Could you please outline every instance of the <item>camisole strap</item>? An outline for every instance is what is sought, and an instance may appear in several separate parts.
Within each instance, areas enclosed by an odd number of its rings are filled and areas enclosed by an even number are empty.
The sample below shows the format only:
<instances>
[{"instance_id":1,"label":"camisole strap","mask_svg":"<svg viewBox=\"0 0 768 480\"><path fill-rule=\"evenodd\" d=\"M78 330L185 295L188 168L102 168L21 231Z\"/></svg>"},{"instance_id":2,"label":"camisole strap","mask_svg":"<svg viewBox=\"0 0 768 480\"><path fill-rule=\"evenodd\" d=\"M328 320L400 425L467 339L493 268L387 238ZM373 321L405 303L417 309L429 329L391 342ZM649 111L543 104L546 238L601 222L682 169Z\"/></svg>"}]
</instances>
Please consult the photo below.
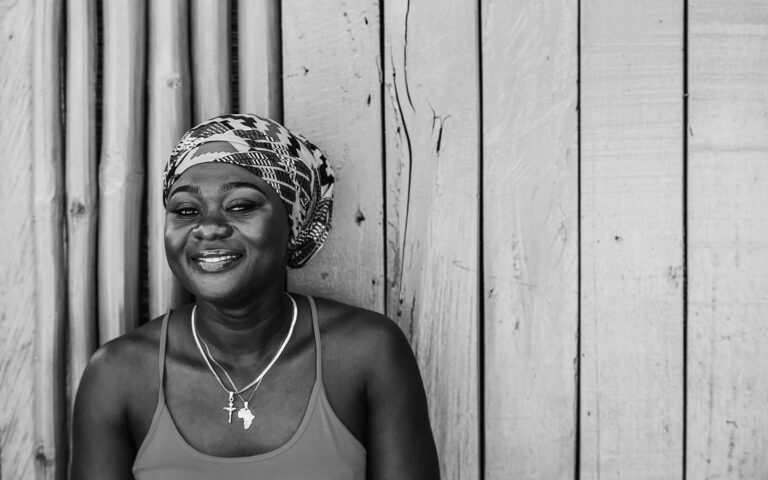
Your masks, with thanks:
<instances>
[{"instance_id":1,"label":"camisole strap","mask_svg":"<svg viewBox=\"0 0 768 480\"><path fill-rule=\"evenodd\" d=\"M310 306L315 340L316 360L316 380L322 386L322 365L321 342L318 318L316 306L313 296L307 296Z\"/></svg>"},{"instance_id":2,"label":"camisole strap","mask_svg":"<svg viewBox=\"0 0 768 480\"><path fill-rule=\"evenodd\" d=\"M168 325L171 309L169 308L162 321L161 331L159 345L158 365L159 385L159 392L158 397L159 401L163 401L164 395L164 369L167 339L167 335Z\"/></svg>"}]
</instances>

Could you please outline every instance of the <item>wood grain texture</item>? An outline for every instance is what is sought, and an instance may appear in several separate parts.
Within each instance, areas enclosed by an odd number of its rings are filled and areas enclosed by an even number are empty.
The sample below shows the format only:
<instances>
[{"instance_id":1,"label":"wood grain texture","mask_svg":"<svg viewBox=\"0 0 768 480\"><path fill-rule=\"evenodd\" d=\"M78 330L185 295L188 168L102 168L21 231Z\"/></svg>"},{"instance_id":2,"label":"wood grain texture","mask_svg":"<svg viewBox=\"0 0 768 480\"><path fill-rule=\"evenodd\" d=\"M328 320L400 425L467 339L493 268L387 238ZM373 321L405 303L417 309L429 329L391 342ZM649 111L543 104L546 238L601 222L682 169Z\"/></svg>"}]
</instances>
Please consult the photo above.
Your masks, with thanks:
<instances>
[{"instance_id":1,"label":"wood grain texture","mask_svg":"<svg viewBox=\"0 0 768 480\"><path fill-rule=\"evenodd\" d=\"M98 158L96 140L96 48L96 0L72 0L67 4L66 97L65 175L67 216L68 334L68 412L72 409L75 393L82 373L97 344L97 314L96 273L98 194Z\"/></svg>"},{"instance_id":2,"label":"wood grain texture","mask_svg":"<svg viewBox=\"0 0 768 480\"><path fill-rule=\"evenodd\" d=\"M34 397L34 372L33 364L36 321L35 308L35 270L32 189L33 136L32 125L32 48L34 3L11 0L0 0L0 72L0 112L0 157L4 170L0 178L0 221L4 227L0 231L0 243L14 247L3 250L1 255L3 267L0 271L0 325L4 331L0 338L0 429L0 479L34 480L34 412L31 407Z\"/></svg>"},{"instance_id":3,"label":"wood grain texture","mask_svg":"<svg viewBox=\"0 0 768 480\"><path fill-rule=\"evenodd\" d=\"M379 10L376 1L368 0L348 4L344 2L316 2L309 0L291 0L283 3L285 120L287 127L305 136L324 152L335 172L335 183L332 229L324 247L315 258L300 270L291 270L288 284L300 292L325 296L380 312L384 310L384 274L381 92L379 81Z\"/></svg>"},{"instance_id":4,"label":"wood grain texture","mask_svg":"<svg viewBox=\"0 0 768 480\"><path fill-rule=\"evenodd\" d=\"M251 113L271 118L279 122L283 120L282 70L281 0L238 0L238 67L239 111L245 113ZM286 7L290 12L295 4L302 2L288 1Z\"/></svg>"},{"instance_id":5,"label":"wood grain texture","mask_svg":"<svg viewBox=\"0 0 768 480\"><path fill-rule=\"evenodd\" d=\"M176 306L185 303L186 293L172 274L166 259L164 244L165 211L162 199L162 175L171 152L181 137L191 126L191 84L188 37L189 10L187 0L149 0L149 39L147 92L148 96L147 127L147 227L149 286L149 319L164 314L170 306Z\"/></svg>"},{"instance_id":6,"label":"wood grain texture","mask_svg":"<svg viewBox=\"0 0 768 480\"><path fill-rule=\"evenodd\" d=\"M476 2L408 1L387 1L384 5L385 32L384 71L385 94L388 315L397 321L409 337L425 382L443 479L477 479L479 475L478 372L479 338L478 258L479 190L479 120L478 6Z\"/></svg>"},{"instance_id":7,"label":"wood grain texture","mask_svg":"<svg viewBox=\"0 0 768 480\"><path fill-rule=\"evenodd\" d=\"M145 22L146 4L144 0L111 0L103 3L104 39L104 90L102 125L102 146L99 170L99 248L98 255L99 337L102 344L136 327L139 319L139 257L142 193L144 181L145 80Z\"/></svg>"},{"instance_id":8,"label":"wood grain texture","mask_svg":"<svg viewBox=\"0 0 768 480\"><path fill-rule=\"evenodd\" d=\"M573 479L576 449L578 278L578 155L577 132L577 3L571 0L555 2L504 2L485 0L482 13L483 95L483 217L485 361L485 451L487 479Z\"/></svg>"},{"instance_id":9,"label":"wood grain texture","mask_svg":"<svg viewBox=\"0 0 768 480\"><path fill-rule=\"evenodd\" d=\"M64 237L64 182L63 131L61 105L61 82L60 59L63 53L60 49L63 26L63 2L59 0L36 1L33 28L32 104L33 158L32 164L35 261L35 324L34 393L35 470L37 480L65 478L67 465L65 423L65 380L66 282L66 267Z\"/></svg>"},{"instance_id":10,"label":"wood grain texture","mask_svg":"<svg viewBox=\"0 0 768 480\"><path fill-rule=\"evenodd\" d=\"M581 213L581 442L581 479L680 479L682 474L683 406L683 231L682 73L683 3L655 0L647 2L600 0L581 4Z\"/></svg>"},{"instance_id":11,"label":"wood grain texture","mask_svg":"<svg viewBox=\"0 0 768 480\"><path fill-rule=\"evenodd\" d=\"M690 479L768 479L768 382L768 365L766 361L768 297L768 135L768 3L761 0L703 0L689 3L688 242L688 349L687 472Z\"/></svg>"},{"instance_id":12,"label":"wood grain texture","mask_svg":"<svg viewBox=\"0 0 768 480\"><path fill-rule=\"evenodd\" d=\"M191 69L193 92L193 103L192 107L193 123L197 124L212 117L231 112L230 71L230 37L229 28L230 2L218 0L192 0L190 13Z\"/></svg>"}]
</instances>

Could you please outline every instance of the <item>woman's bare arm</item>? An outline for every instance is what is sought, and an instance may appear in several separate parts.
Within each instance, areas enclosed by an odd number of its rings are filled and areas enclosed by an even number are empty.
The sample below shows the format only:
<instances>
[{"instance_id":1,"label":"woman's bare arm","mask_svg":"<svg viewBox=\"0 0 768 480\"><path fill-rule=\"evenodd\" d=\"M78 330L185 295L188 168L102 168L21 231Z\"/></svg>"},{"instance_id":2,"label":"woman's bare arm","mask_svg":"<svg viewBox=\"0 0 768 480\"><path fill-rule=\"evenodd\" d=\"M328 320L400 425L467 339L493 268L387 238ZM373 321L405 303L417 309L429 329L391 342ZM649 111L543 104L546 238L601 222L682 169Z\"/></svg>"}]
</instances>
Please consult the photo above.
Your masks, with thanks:
<instances>
[{"instance_id":1,"label":"woman's bare arm","mask_svg":"<svg viewBox=\"0 0 768 480\"><path fill-rule=\"evenodd\" d=\"M366 388L367 409L368 415L366 424L367 480L394 479L407 480L411 479L430 480L439 478L439 467L435 444L429 420L425 391L415 358L405 336L394 322L383 321L370 350Z\"/></svg>"},{"instance_id":2,"label":"woman's bare arm","mask_svg":"<svg viewBox=\"0 0 768 480\"><path fill-rule=\"evenodd\" d=\"M128 423L126 395L130 386L130 378L126 378L127 372L124 355L120 354L121 348L113 342L100 349L92 358L82 377L76 396L73 418L71 480L89 480L94 479L111 480L134 479L131 470L136 451L131 437Z\"/></svg>"}]
</instances>

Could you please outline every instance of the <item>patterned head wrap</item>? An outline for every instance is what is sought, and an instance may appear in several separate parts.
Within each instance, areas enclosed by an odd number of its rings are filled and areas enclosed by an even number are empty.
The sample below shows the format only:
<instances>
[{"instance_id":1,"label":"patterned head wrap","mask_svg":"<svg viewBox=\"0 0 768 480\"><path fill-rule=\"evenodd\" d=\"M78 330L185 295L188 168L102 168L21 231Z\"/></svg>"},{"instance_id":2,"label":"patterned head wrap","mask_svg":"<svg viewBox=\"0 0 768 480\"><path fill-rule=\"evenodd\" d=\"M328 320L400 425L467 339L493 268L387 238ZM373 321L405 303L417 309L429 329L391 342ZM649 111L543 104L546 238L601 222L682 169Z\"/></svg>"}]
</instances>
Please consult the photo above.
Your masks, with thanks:
<instances>
[{"instance_id":1,"label":"patterned head wrap","mask_svg":"<svg viewBox=\"0 0 768 480\"><path fill-rule=\"evenodd\" d=\"M288 265L293 268L300 268L320 249L330 229L334 179L333 172L322 152L307 140L274 121L251 114L230 114L213 118L194 127L183 136L172 152L163 176L163 201L165 205L171 187L183 172L195 165L210 162L222 162L241 166L260 177L276 191L288 212L290 231Z\"/></svg>"}]
</instances>

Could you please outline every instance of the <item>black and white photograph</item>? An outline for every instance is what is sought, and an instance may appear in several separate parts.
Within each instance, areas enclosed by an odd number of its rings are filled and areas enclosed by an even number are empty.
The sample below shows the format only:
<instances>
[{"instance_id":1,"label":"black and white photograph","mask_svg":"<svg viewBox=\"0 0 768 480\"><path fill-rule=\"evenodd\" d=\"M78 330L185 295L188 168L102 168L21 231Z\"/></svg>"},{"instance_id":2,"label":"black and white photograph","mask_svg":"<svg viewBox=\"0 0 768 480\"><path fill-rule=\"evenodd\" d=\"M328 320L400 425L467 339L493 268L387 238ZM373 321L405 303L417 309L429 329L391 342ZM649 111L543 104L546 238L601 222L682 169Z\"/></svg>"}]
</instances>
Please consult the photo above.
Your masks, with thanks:
<instances>
[{"instance_id":1,"label":"black and white photograph","mask_svg":"<svg viewBox=\"0 0 768 480\"><path fill-rule=\"evenodd\" d=\"M0 0L0 433L0 480L768 480L768 0Z\"/></svg>"}]
</instances>

